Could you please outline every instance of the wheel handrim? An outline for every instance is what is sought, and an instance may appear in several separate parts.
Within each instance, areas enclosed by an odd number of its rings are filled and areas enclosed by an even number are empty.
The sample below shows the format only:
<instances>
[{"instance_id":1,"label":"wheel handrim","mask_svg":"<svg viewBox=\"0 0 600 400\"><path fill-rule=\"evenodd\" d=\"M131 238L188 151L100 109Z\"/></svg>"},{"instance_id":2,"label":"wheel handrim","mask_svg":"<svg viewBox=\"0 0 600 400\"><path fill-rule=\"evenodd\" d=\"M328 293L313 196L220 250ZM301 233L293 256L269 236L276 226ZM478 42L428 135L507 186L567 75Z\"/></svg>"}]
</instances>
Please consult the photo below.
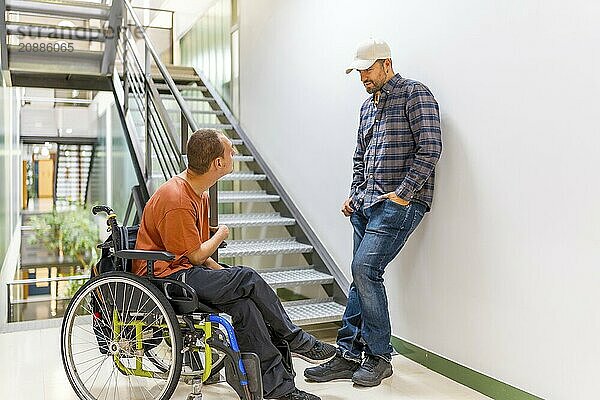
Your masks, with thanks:
<instances>
[{"instance_id":1,"label":"wheel handrim","mask_svg":"<svg viewBox=\"0 0 600 400\"><path fill-rule=\"evenodd\" d=\"M62 337L63 343L64 358L70 380L79 395L91 400L116 398L131 399L154 399L163 397L169 390L175 373L176 356L172 351L160 351L161 341L149 333L159 329L162 337L175 343L175 327L164 306L151 291L135 280L121 277L99 279L83 289L74 298L65 316L65 323ZM158 369L145 354L144 348L155 348L152 356L160 358L162 369ZM107 319L110 314L112 320Z\"/></svg>"}]
</instances>

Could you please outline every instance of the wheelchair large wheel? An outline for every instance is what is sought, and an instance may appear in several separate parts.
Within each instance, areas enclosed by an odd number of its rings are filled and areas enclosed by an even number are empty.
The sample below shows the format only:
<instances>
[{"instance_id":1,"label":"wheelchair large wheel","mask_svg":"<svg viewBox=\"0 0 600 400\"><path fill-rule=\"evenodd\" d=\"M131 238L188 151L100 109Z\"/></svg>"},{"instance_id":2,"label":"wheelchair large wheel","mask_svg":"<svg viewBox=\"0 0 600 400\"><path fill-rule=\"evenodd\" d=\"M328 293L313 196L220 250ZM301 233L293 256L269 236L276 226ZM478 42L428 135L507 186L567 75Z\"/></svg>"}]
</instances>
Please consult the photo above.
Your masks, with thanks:
<instances>
[{"instance_id":1,"label":"wheelchair large wheel","mask_svg":"<svg viewBox=\"0 0 600 400\"><path fill-rule=\"evenodd\" d=\"M143 400L152 399L166 400L170 398L178 383L182 365L182 337L177 318L169 302L161 292L145 279L124 272L111 272L91 280L78 290L67 308L62 326L61 343L62 360L69 381L79 397L86 400L109 399ZM152 349L152 360L147 356L148 349Z\"/></svg>"}]
</instances>

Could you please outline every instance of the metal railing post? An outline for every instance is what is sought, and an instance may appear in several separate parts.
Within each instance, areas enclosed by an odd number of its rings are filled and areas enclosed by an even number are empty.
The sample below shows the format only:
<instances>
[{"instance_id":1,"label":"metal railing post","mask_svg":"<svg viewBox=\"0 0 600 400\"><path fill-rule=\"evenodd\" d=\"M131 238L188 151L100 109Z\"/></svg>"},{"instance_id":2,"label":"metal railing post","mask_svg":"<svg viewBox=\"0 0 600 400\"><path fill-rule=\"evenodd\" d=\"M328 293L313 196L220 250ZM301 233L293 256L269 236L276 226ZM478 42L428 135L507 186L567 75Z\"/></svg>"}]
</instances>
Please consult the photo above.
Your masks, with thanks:
<instances>
[{"instance_id":1,"label":"metal railing post","mask_svg":"<svg viewBox=\"0 0 600 400\"><path fill-rule=\"evenodd\" d=\"M7 318L6 322L9 323L11 322L11 298L11 294L10 287L11 287L10 283L8 283L6 284L7 288Z\"/></svg>"},{"instance_id":2,"label":"metal railing post","mask_svg":"<svg viewBox=\"0 0 600 400\"><path fill-rule=\"evenodd\" d=\"M128 112L129 94L128 66L127 54L128 56L128 48L127 50L128 42L128 32L127 11L128 13L126 6L123 10L123 21L124 21L122 29L123 39L123 70L124 92L124 104L123 106L125 116Z\"/></svg>"},{"instance_id":3,"label":"metal railing post","mask_svg":"<svg viewBox=\"0 0 600 400\"><path fill-rule=\"evenodd\" d=\"M180 145L181 153L184 155L188 154L187 153L188 129L188 123L183 112L181 112L180 129L180 139L181 147Z\"/></svg>"},{"instance_id":4,"label":"metal railing post","mask_svg":"<svg viewBox=\"0 0 600 400\"><path fill-rule=\"evenodd\" d=\"M150 92L149 83L151 75L151 56L147 41L146 40L144 48L145 50L145 79L144 83L145 105L145 134L146 156L146 180L149 180L152 176L152 154L151 137L150 128L151 130L150 121L151 117L150 112Z\"/></svg>"}]
</instances>

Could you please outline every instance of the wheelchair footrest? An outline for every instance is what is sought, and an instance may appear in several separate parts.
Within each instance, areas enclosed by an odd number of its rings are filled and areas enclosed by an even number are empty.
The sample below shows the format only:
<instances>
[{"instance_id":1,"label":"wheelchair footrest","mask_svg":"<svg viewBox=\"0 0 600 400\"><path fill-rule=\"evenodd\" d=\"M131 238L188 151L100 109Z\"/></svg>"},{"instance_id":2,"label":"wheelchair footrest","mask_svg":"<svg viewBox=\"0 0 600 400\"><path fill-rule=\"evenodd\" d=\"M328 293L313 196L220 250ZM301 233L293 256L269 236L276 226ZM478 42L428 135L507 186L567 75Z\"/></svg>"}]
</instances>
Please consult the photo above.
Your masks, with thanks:
<instances>
[{"instance_id":1,"label":"wheelchair footrest","mask_svg":"<svg viewBox=\"0 0 600 400\"><path fill-rule=\"evenodd\" d=\"M241 399L246 400L262 400L262 395L263 391L262 382L260 363L258 356L254 353L240 353L246 371L247 385L247 391L244 388L241 382L243 380L240 375L238 366L236 366L231 358L227 358L225 366L225 372L227 383L234 389ZM247 392L251 394L252 398L248 399Z\"/></svg>"}]
</instances>

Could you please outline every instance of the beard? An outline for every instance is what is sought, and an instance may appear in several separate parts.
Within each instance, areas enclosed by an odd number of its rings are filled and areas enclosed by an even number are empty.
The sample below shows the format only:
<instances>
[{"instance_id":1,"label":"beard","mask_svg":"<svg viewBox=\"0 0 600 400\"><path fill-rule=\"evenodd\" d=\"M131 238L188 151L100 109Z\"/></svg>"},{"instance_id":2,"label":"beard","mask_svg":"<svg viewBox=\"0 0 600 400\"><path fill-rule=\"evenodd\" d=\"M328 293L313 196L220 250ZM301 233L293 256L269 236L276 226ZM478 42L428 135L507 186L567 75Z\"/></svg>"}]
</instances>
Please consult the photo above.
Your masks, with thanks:
<instances>
[{"instance_id":1,"label":"beard","mask_svg":"<svg viewBox=\"0 0 600 400\"><path fill-rule=\"evenodd\" d=\"M369 87L365 86L365 90L370 94L376 93L378 91L383 87L383 83L379 83L372 81L368 81L364 83L371 83L371 85Z\"/></svg>"}]
</instances>

